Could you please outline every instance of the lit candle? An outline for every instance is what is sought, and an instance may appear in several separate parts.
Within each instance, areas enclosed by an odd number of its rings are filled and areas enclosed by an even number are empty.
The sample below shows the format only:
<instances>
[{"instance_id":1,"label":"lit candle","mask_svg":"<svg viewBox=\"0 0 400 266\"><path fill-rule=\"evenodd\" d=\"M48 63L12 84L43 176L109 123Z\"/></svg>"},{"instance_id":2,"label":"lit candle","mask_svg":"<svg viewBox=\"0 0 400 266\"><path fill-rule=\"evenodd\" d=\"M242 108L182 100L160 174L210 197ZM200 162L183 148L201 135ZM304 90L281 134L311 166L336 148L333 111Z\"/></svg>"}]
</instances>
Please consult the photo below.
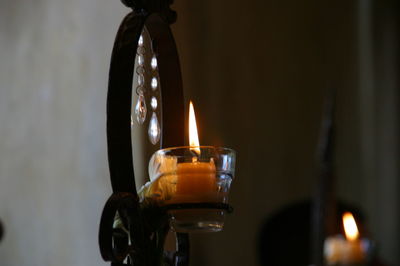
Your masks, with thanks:
<instances>
[{"instance_id":1,"label":"lit candle","mask_svg":"<svg viewBox=\"0 0 400 266\"><path fill-rule=\"evenodd\" d=\"M343 254L342 259L343 263L361 263L364 259L364 255L359 237L359 232L355 220L353 216L350 212L343 213L343 222L345 233L346 238L345 245L343 249Z\"/></svg>"},{"instance_id":2,"label":"lit candle","mask_svg":"<svg viewBox=\"0 0 400 266\"><path fill-rule=\"evenodd\" d=\"M159 150L152 155L149 164L149 174L151 182L142 187L139 193L141 200L168 207L168 214L170 218L170 225L176 232L191 232L195 231L208 232L216 232L221 231L223 227L226 210L212 207L208 208L207 205L198 205L199 208L183 206L182 204L189 203L227 203L229 190L231 182L234 176L235 154L233 150L225 148L219 148L208 146L200 146L199 141L193 104L190 101L189 118L189 146L168 148ZM175 204L179 204L178 208Z\"/></svg>"},{"instance_id":3,"label":"lit candle","mask_svg":"<svg viewBox=\"0 0 400 266\"><path fill-rule=\"evenodd\" d=\"M194 110L192 102L190 102L189 113L189 141L190 149L196 155L192 157L192 162L183 162L178 164L176 172L177 177L176 186L175 200L190 202L194 202L211 201L216 200L216 169L214 161L212 159L208 162L198 161L197 157L201 154L196 122Z\"/></svg>"},{"instance_id":4,"label":"lit candle","mask_svg":"<svg viewBox=\"0 0 400 266\"><path fill-rule=\"evenodd\" d=\"M359 265L365 262L366 258L366 246L368 245L363 245L363 241L359 239L359 233L356 222L353 216L349 211L343 214L342 220L345 232L345 238L339 236L329 237L325 242L324 252L328 265L355 265L353 264Z\"/></svg>"}]
</instances>

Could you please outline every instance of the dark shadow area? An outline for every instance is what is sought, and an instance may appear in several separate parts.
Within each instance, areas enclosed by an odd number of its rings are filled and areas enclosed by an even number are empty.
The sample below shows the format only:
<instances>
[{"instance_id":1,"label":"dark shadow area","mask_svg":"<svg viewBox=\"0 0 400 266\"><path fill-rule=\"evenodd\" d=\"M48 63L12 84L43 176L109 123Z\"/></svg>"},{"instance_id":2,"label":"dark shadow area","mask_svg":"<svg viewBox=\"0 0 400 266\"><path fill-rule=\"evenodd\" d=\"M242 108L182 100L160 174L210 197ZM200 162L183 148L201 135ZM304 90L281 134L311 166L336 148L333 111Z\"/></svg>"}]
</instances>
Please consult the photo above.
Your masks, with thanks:
<instances>
[{"instance_id":1,"label":"dark shadow area","mask_svg":"<svg viewBox=\"0 0 400 266\"><path fill-rule=\"evenodd\" d=\"M311 231L312 221L312 203L309 199L305 201L296 203L286 206L268 217L262 225L258 240L258 256L260 265L267 266L304 266L311 265L312 255ZM362 211L357 207L340 201L337 205L337 217L342 217L343 213L348 212L352 213L359 227L360 235L369 236L367 228L367 221ZM344 229L340 218L334 228L336 234L344 235ZM370 265L373 266L385 266L378 257L374 257Z\"/></svg>"}]
</instances>

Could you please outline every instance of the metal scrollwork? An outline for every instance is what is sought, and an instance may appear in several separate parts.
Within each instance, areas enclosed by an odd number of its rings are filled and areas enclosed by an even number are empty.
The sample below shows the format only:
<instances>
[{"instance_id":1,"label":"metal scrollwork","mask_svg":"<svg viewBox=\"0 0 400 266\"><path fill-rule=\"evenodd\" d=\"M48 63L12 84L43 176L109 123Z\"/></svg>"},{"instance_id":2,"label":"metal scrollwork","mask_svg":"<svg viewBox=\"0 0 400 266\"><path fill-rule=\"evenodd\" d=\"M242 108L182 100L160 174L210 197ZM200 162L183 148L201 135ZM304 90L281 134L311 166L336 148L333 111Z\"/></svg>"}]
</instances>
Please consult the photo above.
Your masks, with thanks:
<instances>
[{"instance_id":1,"label":"metal scrollwork","mask_svg":"<svg viewBox=\"0 0 400 266\"><path fill-rule=\"evenodd\" d=\"M132 151L131 126L132 86L138 42L144 27L151 38L152 49L157 56L157 62L158 80L160 89L161 113L160 121L161 127L160 148L183 146L184 142L184 103L182 83L179 60L174 39L169 26L176 21L176 12L170 9L173 0L121 0L123 4L134 10L123 19L117 34L112 54L110 68L107 101L107 141L110 176L113 193L105 204L100 221L99 240L100 251L104 261L110 261L111 265L118 266L122 265L151 266L165 265L184 266L189 265L189 238L187 233L176 233L176 252L170 252L164 251L164 242L169 229L167 211L173 209L211 208L232 211L232 207L226 204L218 203L203 203L177 204L164 207L141 204L136 189Z\"/></svg>"},{"instance_id":2,"label":"metal scrollwork","mask_svg":"<svg viewBox=\"0 0 400 266\"><path fill-rule=\"evenodd\" d=\"M133 9L123 20L117 34L112 54L110 68L107 101L107 139L110 176L113 193L106 203L101 217L99 235L99 243L101 255L105 261L110 261L112 265L188 265L189 240L187 234L177 234L177 251L172 253L164 252L164 243L166 235L169 229L166 211L161 208L141 205L135 188L134 169L132 155L131 126L132 81L136 53L139 36L145 27L149 34L157 53L162 105L161 131L160 148L183 145L184 139L183 133L184 119L183 89L178 56L175 43L169 25L176 21L176 13L169 8L173 1L122 0L123 4Z\"/></svg>"}]
</instances>

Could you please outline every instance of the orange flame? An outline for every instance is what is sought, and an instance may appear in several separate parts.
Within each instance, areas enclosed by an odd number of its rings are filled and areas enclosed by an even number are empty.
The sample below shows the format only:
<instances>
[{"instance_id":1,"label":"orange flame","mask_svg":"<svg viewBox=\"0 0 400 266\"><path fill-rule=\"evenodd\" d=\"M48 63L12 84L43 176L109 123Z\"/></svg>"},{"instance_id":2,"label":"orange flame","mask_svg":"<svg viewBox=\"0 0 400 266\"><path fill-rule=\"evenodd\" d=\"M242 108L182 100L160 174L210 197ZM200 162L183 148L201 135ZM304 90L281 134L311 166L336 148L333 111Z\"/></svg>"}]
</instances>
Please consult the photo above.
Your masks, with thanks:
<instances>
[{"instance_id":1,"label":"orange flame","mask_svg":"<svg viewBox=\"0 0 400 266\"><path fill-rule=\"evenodd\" d=\"M352 214L353 213L347 212L343 214L343 222L346 238L347 240L352 241L353 241L359 238L359 233L356 222Z\"/></svg>"}]
</instances>

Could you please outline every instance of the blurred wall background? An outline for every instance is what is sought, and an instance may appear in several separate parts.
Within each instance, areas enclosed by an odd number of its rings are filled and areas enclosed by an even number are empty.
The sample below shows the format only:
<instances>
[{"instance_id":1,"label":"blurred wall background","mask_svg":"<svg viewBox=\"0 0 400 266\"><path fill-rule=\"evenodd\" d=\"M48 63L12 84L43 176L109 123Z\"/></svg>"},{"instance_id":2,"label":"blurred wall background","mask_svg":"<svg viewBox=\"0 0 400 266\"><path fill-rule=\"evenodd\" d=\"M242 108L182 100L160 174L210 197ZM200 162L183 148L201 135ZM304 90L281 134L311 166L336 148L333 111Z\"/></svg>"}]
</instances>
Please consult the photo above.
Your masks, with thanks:
<instances>
[{"instance_id":1,"label":"blurred wall background","mask_svg":"<svg viewBox=\"0 0 400 266\"><path fill-rule=\"evenodd\" d=\"M106 199L111 192L106 153L105 111L106 91L110 55L116 31L123 16L127 11L118 1L21 1L0 1L0 194L0 216L5 228L4 238L0 245L0 265L8 266L17 265L103 265L97 246L97 235L100 214Z\"/></svg>"},{"instance_id":2,"label":"blurred wall background","mask_svg":"<svg viewBox=\"0 0 400 266\"><path fill-rule=\"evenodd\" d=\"M399 199L398 162L399 158L398 127L399 86L398 81L398 4L394 1L340 1L323 5L318 1L256 1L240 2L176 0L174 7L179 13L178 23L172 26L180 53L186 98L195 102L201 144L230 146L238 151L237 178L233 184L231 201L236 211L228 218L225 230L218 234L192 236L192 265L257 265L257 237L263 221L282 206L312 197L315 185L314 152L318 137L324 91L328 87L335 87L338 91L336 171L339 197L362 208L367 215L372 235L378 242L382 256L393 265L399 265ZM0 1L0 217L5 227L5 236L0 245L0 265L107 265L101 260L97 244L97 231L102 206L111 192L106 154L105 109L107 79L110 56L115 34L121 20L128 10L117 1L18 1Z\"/></svg>"}]
</instances>

